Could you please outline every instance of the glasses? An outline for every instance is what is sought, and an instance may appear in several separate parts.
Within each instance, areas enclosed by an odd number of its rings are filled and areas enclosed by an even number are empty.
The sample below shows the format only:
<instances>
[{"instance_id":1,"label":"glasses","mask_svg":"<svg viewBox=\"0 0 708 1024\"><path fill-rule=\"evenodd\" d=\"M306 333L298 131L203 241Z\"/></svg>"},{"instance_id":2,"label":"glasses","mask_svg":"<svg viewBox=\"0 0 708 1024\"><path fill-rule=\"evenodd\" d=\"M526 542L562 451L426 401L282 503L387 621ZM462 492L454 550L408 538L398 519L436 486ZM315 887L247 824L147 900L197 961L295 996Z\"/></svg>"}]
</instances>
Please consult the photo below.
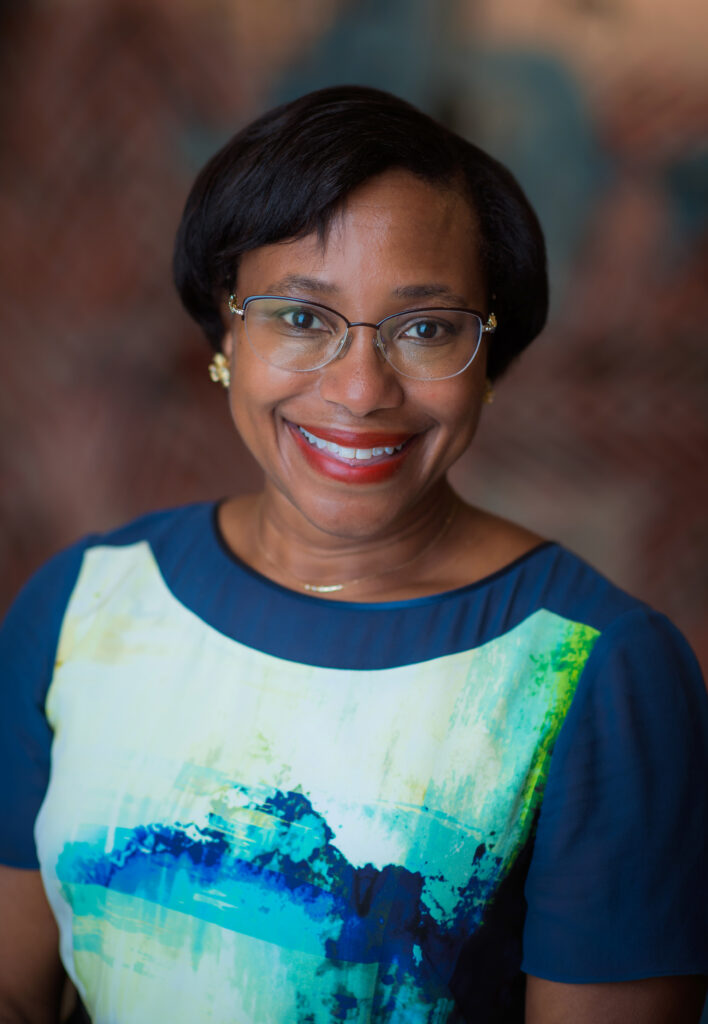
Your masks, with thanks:
<instances>
[{"instance_id":1,"label":"glasses","mask_svg":"<svg viewBox=\"0 0 708 1024\"><path fill-rule=\"evenodd\" d=\"M270 365L293 372L309 372L320 369L346 353L351 342L351 327L366 326L376 331L375 344L382 356L395 371L407 377L420 380L442 380L461 374L475 359L483 333L493 333L498 325L492 312L485 321L482 314L474 310L438 307L408 310L387 316L377 323L351 322L330 307L295 298L270 295L255 295L245 298L240 308L235 296L231 294L228 305L231 313L242 318L247 339L255 354Z\"/></svg>"}]
</instances>

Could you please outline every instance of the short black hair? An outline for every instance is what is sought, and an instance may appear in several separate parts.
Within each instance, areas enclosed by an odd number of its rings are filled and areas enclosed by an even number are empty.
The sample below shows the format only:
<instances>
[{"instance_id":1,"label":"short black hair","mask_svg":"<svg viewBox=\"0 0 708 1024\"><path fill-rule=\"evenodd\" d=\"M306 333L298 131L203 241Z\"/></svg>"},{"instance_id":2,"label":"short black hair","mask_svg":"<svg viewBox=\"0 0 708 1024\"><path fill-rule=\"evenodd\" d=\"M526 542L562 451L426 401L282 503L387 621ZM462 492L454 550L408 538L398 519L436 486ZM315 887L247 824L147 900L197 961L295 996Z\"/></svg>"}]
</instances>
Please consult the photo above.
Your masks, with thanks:
<instances>
[{"instance_id":1,"label":"short black hair","mask_svg":"<svg viewBox=\"0 0 708 1024\"><path fill-rule=\"evenodd\" d=\"M340 86L315 91L265 113L234 136L202 169L188 197L176 239L173 267L176 285L185 308L201 327L214 348L220 349L225 329L222 317L224 298L233 288L240 255L255 248L318 231L323 238L328 224L354 189L390 168L403 169L431 184L460 188L467 195L476 218L481 238L479 258L487 289L487 312L494 310L499 323L489 348L488 374L497 378L544 327L549 302L544 237L536 215L514 176L494 158L406 102L386 92L362 86Z\"/></svg>"}]
</instances>

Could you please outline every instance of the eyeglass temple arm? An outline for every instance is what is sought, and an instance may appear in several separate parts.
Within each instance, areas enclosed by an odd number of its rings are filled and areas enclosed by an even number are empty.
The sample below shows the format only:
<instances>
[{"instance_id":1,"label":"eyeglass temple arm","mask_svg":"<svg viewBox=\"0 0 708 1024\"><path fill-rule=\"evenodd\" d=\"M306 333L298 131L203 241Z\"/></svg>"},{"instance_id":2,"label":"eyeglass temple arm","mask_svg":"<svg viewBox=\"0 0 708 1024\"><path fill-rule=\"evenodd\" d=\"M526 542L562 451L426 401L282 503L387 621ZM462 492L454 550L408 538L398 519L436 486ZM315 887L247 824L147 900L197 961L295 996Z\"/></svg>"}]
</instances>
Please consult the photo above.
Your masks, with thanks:
<instances>
[{"instance_id":1,"label":"eyeglass temple arm","mask_svg":"<svg viewBox=\"0 0 708 1024\"><path fill-rule=\"evenodd\" d=\"M242 317L244 316L245 310L244 308L238 308L238 302L236 296L232 294L229 296L228 305L229 310L233 313Z\"/></svg>"}]
</instances>

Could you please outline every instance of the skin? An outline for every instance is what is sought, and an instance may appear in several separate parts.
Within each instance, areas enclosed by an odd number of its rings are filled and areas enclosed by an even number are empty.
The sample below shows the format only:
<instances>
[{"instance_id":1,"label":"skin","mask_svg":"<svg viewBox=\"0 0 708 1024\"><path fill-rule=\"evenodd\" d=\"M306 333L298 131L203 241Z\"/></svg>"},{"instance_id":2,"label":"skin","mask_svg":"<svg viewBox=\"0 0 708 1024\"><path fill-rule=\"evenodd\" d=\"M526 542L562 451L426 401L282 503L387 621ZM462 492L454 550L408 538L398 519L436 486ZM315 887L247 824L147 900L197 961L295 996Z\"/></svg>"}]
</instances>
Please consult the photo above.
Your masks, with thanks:
<instances>
[{"instance_id":1,"label":"skin","mask_svg":"<svg viewBox=\"0 0 708 1024\"><path fill-rule=\"evenodd\" d=\"M227 541L244 562L283 585L298 589L298 583L260 554L258 538L278 565L302 578L319 582L347 580L393 568L342 593L344 600L383 600L413 597L451 589L487 575L532 548L541 539L526 530L460 502L448 486L445 475L474 437L480 413L485 375L486 340L471 368L453 379L426 384L398 376L373 348L371 328L358 327L346 356L317 372L296 375L266 365L251 351L238 325L223 341L232 369L231 407L235 425L265 472L263 493L229 501L221 507L221 527ZM315 236L263 248L243 257L237 284L237 295L287 291L281 284L290 275L306 276L319 282L316 288L290 287L290 293L334 307L352 321L373 321L406 308L436 304L459 305L490 312L478 263L476 221L462 195L430 187L402 172L389 172L353 193L323 245ZM64 979L58 956L58 933L38 872L0 868L0 1024L53 1024L57 1021ZM697 978L662 978L607 984L569 985L528 977L526 1024L692 1024L699 1020L705 982ZM377 482L347 483L311 464L288 423L373 435L393 432L416 437L396 472ZM401 296L400 287L428 287L428 295ZM440 528L453 507L456 516L442 537Z\"/></svg>"},{"instance_id":2,"label":"skin","mask_svg":"<svg viewBox=\"0 0 708 1024\"><path fill-rule=\"evenodd\" d=\"M295 373L270 366L256 355L248 343L239 317L222 345L231 365L230 405L235 425L266 475L263 494L229 502L221 509L221 527L229 544L252 567L287 586L299 589L295 578L327 584L380 574L329 599L361 600L406 598L459 587L501 567L539 542L536 535L458 501L445 476L473 439L480 416L485 378L487 335L472 365L456 377L434 382L406 379L391 368L372 344L374 333L370 327L355 327L347 354L315 372ZM478 234L475 218L465 198L458 191L433 188L404 172L388 172L353 192L323 243L316 235L260 248L242 257L236 288L238 298L260 293L287 294L332 306L351 321L375 322L394 312L433 305L467 307L489 314L485 283L477 259ZM289 425L302 424L314 432L343 431L360 439L360 447L369 447L368 438L389 434L413 440L393 475L371 483L352 483L315 467ZM437 542L437 537L453 505L457 507L453 524Z\"/></svg>"},{"instance_id":3,"label":"skin","mask_svg":"<svg viewBox=\"0 0 708 1024\"><path fill-rule=\"evenodd\" d=\"M22 870L1 866L0 871L0 988L0 1024L52 1024L59 1020L59 1011L64 980L64 972L58 956L58 929L46 897L39 872Z\"/></svg>"},{"instance_id":4,"label":"skin","mask_svg":"<svg viewBox=\"0 0 708 1024\"><path fill-rule=\"evenodd\" d=\"M529 1024L698 1024L706 993L706 979L694 976L653 978L617 983L578 985L563 984L528 976L527 981L525 1022Z\"/></svg>"}]
</instances>

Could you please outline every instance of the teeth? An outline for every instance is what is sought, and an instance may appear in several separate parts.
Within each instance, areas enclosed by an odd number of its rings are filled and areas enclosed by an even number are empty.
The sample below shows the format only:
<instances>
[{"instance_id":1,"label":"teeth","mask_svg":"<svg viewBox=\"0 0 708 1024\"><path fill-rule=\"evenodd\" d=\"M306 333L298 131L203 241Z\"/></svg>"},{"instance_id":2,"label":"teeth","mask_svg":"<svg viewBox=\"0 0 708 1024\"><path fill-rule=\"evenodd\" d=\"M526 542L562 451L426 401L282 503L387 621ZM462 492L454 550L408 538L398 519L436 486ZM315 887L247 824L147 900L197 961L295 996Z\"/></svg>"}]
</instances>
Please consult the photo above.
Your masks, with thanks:
<instances>
[{"instance_id":1,"label":"teeth","mask_svg":"<svg viewBox=\"0 0 708 1024\"><path fill-rule=\"evenodd\" d=\"M348 459L354 461L365 461L384 454L391 455L403 448L403 443L396 446L385 446L369 448L347 448L318 437L301 427L297 427L303 435L313 445L322 450L326 450L340 458Z\"/></svg>"}]
</instances>

